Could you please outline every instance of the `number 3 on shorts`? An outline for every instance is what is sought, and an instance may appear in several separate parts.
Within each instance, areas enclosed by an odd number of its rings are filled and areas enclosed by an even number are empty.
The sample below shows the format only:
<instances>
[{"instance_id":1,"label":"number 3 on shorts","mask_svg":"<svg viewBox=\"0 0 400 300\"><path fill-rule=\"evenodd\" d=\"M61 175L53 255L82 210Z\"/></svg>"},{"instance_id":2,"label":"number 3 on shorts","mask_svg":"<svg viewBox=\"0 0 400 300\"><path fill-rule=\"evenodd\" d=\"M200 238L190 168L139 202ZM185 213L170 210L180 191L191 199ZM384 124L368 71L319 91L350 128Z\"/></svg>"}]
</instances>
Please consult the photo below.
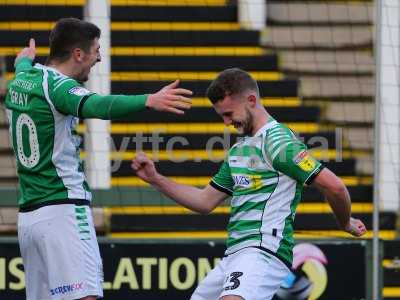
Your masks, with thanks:
<instances>
[{"instance_id":1,"label":"number 3 on shorts","mask_svg":"<svg viewBox=\"0 0 400 300\"><path fill-rule=\"evenodd\" d=\"M243 272L233 272L227 277L226 282L228 282L228 280L233 284L225 287L224 290L233 290L239 287L240 285L240 280L238 278L243 275Z\"/></svg>"}]
</instances>

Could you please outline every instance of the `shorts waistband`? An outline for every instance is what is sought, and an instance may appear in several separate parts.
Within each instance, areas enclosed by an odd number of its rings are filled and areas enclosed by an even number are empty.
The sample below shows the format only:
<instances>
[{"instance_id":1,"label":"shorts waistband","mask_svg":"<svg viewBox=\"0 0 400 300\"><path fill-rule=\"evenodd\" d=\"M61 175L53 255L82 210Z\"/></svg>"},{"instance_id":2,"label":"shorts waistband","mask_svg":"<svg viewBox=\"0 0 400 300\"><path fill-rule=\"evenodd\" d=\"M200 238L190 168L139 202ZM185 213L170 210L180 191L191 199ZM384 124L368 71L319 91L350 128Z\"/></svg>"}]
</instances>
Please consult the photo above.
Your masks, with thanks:
<instances>
[{"instance_id":1,"label":"shorts waistband","mask_svg":"<svg viewBox=\"0 0 400 300\"><path fill-rule=\"evenodd\" d=\"M55 200L47 201L32 205L25 207L21 207L19 208L19 212L30 212L43 207L48 206L54 205L69 204L73 204L79 206L90 206L90 201L85 199L67 199L63 200Z\"/></svg>"},{"instance_id":2,"label":"shorts waistband","mask_svg":"<svg viewBox=\"0 0 400 300\"><path fill-rule=\"evenodd\" d=\"M264 247L260 246L259 246L255 248L257 248L275 257L285 264L288 269L291 270L292 268L292 264L288 261L276 253Z\"/></svg>"},{"instance_id":3,"label":"shorts waistband","mask_svg":"<svg viewBox=\"0 0 400 300\"><path fill-rule=\"evenodd\" d=\"M224 257L226 257L235 253L236 253L241 250L248 248L255 248L265 252L273 256L279 260L290 270L292 269L292 264L288 261L276 253L264 247L260 246L249 246L240 249L232 253L226 254L224 254Z\"/></svg>"}]
</instances>

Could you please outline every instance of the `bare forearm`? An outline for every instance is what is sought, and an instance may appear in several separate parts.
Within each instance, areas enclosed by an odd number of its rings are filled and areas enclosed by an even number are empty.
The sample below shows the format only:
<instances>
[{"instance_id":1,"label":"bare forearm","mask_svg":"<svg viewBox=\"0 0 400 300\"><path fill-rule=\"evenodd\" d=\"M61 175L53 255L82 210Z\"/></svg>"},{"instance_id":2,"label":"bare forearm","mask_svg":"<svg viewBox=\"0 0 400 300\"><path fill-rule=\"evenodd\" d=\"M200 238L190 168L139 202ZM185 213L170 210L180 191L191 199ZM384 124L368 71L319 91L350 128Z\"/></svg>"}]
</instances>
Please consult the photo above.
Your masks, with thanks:
<instances>
[{"instance_id":1,"label":"bare forearm","mask_svg":"<svg viewBox=\"0 0 400 300\"><path fill-rule=\"evenodd\" d=\"M201 213L209 213L211 209L207 200L202 198L201 189L191 186L180 184L164 176L158 174L156 178L151 183L155 188L179 204L191 210Z\"/></svg>"},{"instance_id":2,"label":"bare forearm","mask_svg":"<svg viewBox=\"0 0 400 300\"><path fill-rule=\"evenodd\" d=\"M366 228L362 221L351 217L351 203L350 196L346 187L340 179L333 173L328 169L324 168L317 176L314 180L313 184L318 190L324 194L331 207L339 225L342 229L352 235L357 237L361 236L366 233Z\"/></svg>"},{"instance_id":3,"label":"bare forearm","mask_svg":"<svg viewBox=\"0 0 400 300\"><path fill-rule=\"evenodd\" d=\"M326 198L329 203L338 222L340 227L343 229L347 226L350 220L351 212L351 203L350 196L346 187L343 183L341 179L339 178L332 172L328 168L324 168L318 175L314 180L313 184Z\"/></svg>"},{"instance_id":4,"label":"bare forearm","mask_svg":"<svg viewBox=\"0 0 400 300\"><path fill-rule=\"evenodd\" d=\"M329 203L338 222L340 227L343 228L348 224L351 214L351 203L350 196L346 187L344 185L336 191L325 190L325 194L326 198Z\"/></svg>"},{"instance_id":5,"label":"bare forearm","mask_svg":"<svg viewBox=\"0 0 400 300\"><path fill-rule=\"evenodd\" d=\"M199 213L209 213L225 199L227 198L227 194L214 188L209 184L201 189L196 187L180 184L158 173L152 160L146 156L147 155L140 151L132 161L132 168L136 173L137 176L146 182L151 184L155 188L179 204Z\"/></svg>"}]
</instances>

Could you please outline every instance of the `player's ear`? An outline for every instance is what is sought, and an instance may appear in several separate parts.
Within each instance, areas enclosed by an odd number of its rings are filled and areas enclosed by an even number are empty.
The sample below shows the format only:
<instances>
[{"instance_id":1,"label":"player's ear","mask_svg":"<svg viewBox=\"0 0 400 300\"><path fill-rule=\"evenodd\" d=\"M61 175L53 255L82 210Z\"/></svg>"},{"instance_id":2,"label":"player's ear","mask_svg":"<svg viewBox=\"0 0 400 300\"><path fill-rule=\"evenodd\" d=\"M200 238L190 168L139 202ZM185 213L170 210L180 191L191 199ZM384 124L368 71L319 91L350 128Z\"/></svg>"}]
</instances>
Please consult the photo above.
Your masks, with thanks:
<instances>
[{"instance_id":1,"label":"player's ear","mask_svg":"<svg viewBox=\"0 0 400 300\"><path fill-rule=\"evenodd\" d=\"M72 51L72 56L74 60L78 62L82 62L84 53L83 53L82 49L78 48L74 48Z\"/></svg>"},{"instance_id":2,"label":"player's ear","mask_svg":"<svg viewBox=\"0 0 400 300\"><path fill-rule=\"evenodd\" d=\"M256 95L252 94L250 94L247 98L248 103L251 107L255 107L257 103L257 99Z\"/></svg>"}]
</instances>

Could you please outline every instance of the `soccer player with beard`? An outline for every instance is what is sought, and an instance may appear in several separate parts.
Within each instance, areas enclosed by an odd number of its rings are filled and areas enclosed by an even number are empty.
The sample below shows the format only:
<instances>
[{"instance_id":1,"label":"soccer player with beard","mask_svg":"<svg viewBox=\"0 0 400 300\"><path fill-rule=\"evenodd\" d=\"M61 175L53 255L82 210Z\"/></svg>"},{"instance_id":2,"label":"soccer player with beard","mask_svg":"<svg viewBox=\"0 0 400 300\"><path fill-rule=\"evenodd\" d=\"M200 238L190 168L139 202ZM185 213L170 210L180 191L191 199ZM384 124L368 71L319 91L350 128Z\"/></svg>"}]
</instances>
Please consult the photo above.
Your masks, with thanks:
<instances>
[{"instance_id":1,"label":"soccer player with beard","mask_svg":"<svg viewBox=\"0 0 400 300\"><path fill-rule=\"evenodd\" d=\"M73 18L66 18L58 21L50 34L50 53L46 65L32 64L35 54L34 40L17 56L15 77L9 84L5 103L10 126L10 136L16 158L21 196L19 200L18 231L19 243L26 275L26 300L68 299L79 299L92 300L103 296L102 284L103 278L102 265L90 208L92 195L86 181L79 155L80 138L74 130L79 118L117 119L133 117L135 112L147 109L183 114L185 109L190 108L189 90L177 88L178 80L151 95L115 95L101 96L84 88L81 84L87 80L92 67L101 60L99 48L100 29L93 24Z\"/></svg>"},{"instance_id":2,"label":"soccer player with beard","mask_svg":"<svg viewBox=\"0 0 400 300\"><path fill-rule=\"evenodd\" d=\"M239 133L248 136L231 147L225 161L206 187L200 188L179 184L163 176L156 171L154 164L144 153L139 153L132 163L132 167L138 176L178 203L194 211L206 214L210 212L231 195L231 213L228 228L227 248L224 258L206 277L199 285L190 300L264 300L271 299L278 289L291 268L295 211L300 200L304 184L316 186L325 196L331 206L340 228L355 236L362 236L367 230L360 220L351 217L351 203L348 191L340 179L309 154L305 145L299 141L291 130L270 116L261 103L258 86L255 80L245 71L236 68L225 70L212 82L207 91L207 96L226 125L233 125Z\"/></svg>"}]
</instances>

